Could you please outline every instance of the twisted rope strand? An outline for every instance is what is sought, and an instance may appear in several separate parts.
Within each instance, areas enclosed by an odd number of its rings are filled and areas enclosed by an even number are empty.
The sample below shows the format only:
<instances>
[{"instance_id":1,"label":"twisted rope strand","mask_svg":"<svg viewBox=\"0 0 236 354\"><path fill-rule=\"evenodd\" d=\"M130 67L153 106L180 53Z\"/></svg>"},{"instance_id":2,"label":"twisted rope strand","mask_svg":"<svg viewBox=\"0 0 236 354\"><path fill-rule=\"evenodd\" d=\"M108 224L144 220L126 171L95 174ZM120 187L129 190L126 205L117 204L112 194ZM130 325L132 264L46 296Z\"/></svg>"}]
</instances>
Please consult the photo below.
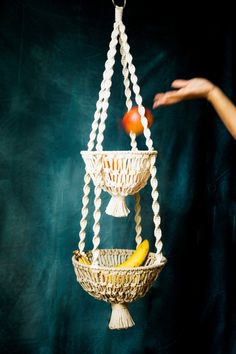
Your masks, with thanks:
<instances>
[{"instance_id":1,"label":"twisted rope strand","mask_svg":"<svg viewBox=\"0 0 236 354\"><path fill-rule=\"evenodd\" d=\"M109 45L109 49L107 55L107 60L105 64L104 79L103 90L102 95L103 99L102 104L102 109L100 118L100 122L98 128L97 140L96 149L97 151L101 151L103 150L102 146L102 143L104 139L105 122L107 118L107 112L109 105L108 100L110 96L110 90L112 83L111 79L113 75L114 71L113 68L115 61L116 47L118 42L119 28L118 30L119 25L115 22L111 37L111 40Z\"/></svg>"},{"instance_id":2,"label":"twisted rope strand","mask_svg":"<svg viewBox=\"0 0 236 354\"><path fill-rule=\"evenodd\" d=\"M94 235L92 240L93 242L93 248L92 252L93 258L92 266L97 266L98 264L99 251L98 247L100 243L100 220L101 214L100 210L101 204L101 194L102 188L101 190L102 174L101 175L102 167L102 155L98 158L97 165L97 172L95 180L95 187L94 192L95 196L94 201L94 214L93 212L94 222L93 229Z\"/></svg>"},{"instance_id":3,"label":"twisted rope strand","mask_svg":"<svg viewBox=\"0 0 236 354\"><path fill-rule=\"evenodd\" d=\"M141 218L141 211L140 198L140 194L139 192L135 194L135 222L136 226L135 227L136 235L135 239L136 243L136 248L142 242L142 238L141 233L142 233Z\"/></svg>"},{"instance_id":4,"label":"twisted rope strand","mask_svg":"<svg viewBox=\"0 0 236 354\"><path fill-rule=\"evenodd\" d=\"M103 73L103 79L100 86L99 98L96 104L96 110L94 115L94 119L92 124L92 128L89 139L88 145L88 149L89 151L93 150L98 128L102 110L104 98L106 94L107 86L109 86L108 79L109 81L109 76L106 71L110 68L107 69L107 67L105 64L105 69ZM113 30L111 36L111 41L109 45L109 49L111 45L114 46L114 40L117 35L118 37L117 27L116 23L113 26ZM107 57L107 61L108 59L108 54L110 55L109 51L108 50Z\"/></svg>"},{"instance_id":5,"label":"twisted rope strand","mask_svg":"<svg viewBox=\"0 0 236 354\"><path fill-rule=\"evenodd\" d=\"M162 259L162 249L163 245L161 240L162 234L161 230L160 225L161 220L159 214L160 207L158 201L158 199L159 195L157 190L158 184L158 182L156 176L156 169L155 165L156 157L152 155L151 160L150 172L151 176L150 182L152 189L152 193L151 193L153 201L152 203L152 207L154 215L153 219L154 223L154 235L156 239L155 244L156 250L156 254L157 262L160 263Z\"/></svg>"},{"instance_id":6,"label":"twisted rope strand","mask_svg":"<svg viewBox=\"0 0 236 354\"><path fill-rule=\"evenodd\" d=\"M146 144L147 146L149 151L153 151L153 144L150 131L148 127L148 122L146 117L145 116L145 109L142 104L142 98L140 94L140 88L137 82L138 82L137 75L136 77L135 70L136 72L135 66L134 66L132 61L133 59L130 53L130 47L127 40L127 36L125 32L125 27L123 23L122 24L121 22L119 27L120 31L121 40L123 44L123 49L125 53L126 59L128 63L128 67L130 74L130 78L133 85L133 89L135 96L135 100L138 106L138 110L141 117L141 122L144 128L144 135L146 139Z\"/></svg>"},{"instance_id":7,"label":"twisted rope strand","mask_svg":"<svg viewBox=\"0 0 236 354\"><path fill-rule=\"evenodd\" d=\"M86 234L85 230L87 225L88 205L89 201L90 185L91 178L88 172L86 171L84 178L83 196L82 201L82 211L81 209L82 216L80 222L80 227L81 227L79 235L80 240L78 246L79 249L82 254L84 253L85 243Z\"/></svg>"},{"instance_id":8,"label":"twisted rope strand","mask_svg":"<svg viewBox=\"0 0 236 354\"><path fill-rule=\"evenodd\" d=\"M124 79L125 92L127 111L128 111L132 108L132 104L131 95L132 95L130 87L130 82L129 75L128 64L124 48L124 44L120 35L119 39L121 58L122 68L122 72ZM134 132L130 132L131 146L132 151L138 151L136 139L136 135ZM120 31L120 27L119 25L119 29Z\"/></svg>"},{"instance_id":9,"label":"twisted rope strand","mask_svg":"<svg viewBox=\"0 0 236 354\"><path fill-rule=\"evenodd\" d=\"M119 37L120 51L121 55L122 73L124 78L123 82L124 82L126 102L126 106L128 111L132 108L132 104L131 95L132 95L130 87L130 81L129 77L128 64L123 46L123 41L122 43L121 37ZM120 30L120 25L119 28Z\"/></svg>"}]
</instances>

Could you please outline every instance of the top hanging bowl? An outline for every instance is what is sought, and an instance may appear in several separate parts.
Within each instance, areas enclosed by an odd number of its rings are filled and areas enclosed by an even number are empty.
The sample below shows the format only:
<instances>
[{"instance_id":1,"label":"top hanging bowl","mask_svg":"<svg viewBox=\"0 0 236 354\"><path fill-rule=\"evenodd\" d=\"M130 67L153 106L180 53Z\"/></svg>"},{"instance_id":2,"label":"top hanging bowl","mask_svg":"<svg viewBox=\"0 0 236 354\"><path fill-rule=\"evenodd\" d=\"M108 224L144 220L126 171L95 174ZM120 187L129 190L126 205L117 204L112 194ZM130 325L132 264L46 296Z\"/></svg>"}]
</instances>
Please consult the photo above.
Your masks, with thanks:
<instances>
[{"instance_id":1,"label":"top hanging bowl","mask_svg":"<svg viewBox=\"0 0 236 354\"><path fill-rule=\"evenodd\" d=\"M151 159L156 159L157 151L142 151L138 150L136 151L81 151L81 154L85 162L87 171L90 175L95 185L99 185L103 190L109 193L112 197L106 209L107 214L115 216L127 216L129 212L125 202L125 197L129 195L133 195L141 190L146 184L150 176ZM98 170L99 160L101 163L101 170L98 176Z\"/></svg>"}]
</instances>

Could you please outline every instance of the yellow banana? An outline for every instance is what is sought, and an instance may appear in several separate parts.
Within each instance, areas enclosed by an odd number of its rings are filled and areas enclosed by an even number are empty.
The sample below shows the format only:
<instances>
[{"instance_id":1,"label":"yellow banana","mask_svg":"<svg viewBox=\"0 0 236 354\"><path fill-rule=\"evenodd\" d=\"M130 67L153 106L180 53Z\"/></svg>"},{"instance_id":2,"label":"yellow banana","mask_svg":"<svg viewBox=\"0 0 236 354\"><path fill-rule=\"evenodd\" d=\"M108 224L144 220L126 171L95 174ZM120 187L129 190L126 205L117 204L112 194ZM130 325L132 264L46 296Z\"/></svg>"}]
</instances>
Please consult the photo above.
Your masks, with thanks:
<instances>
[{"instance_id":1,"label":"yellow banana","mask_svg":"<svg viewBox=\"0 0 236 354\"><path fill-rule=\"evenodd\" d=\"M81 251L76 250L72 252L76 255L75 256L76 260L80 262L82 264L91 265L91 263L87 257L86 255L83 255L79 252Z\"/></svg>"},{"instance_id":2,"label":"yellow banana","mask_svg":"<svg viewBox=\"0 0 236 354\"><path fill-rule=\"evenodd\" d=\"M120 264L115 267L116 268L129 268L141 266L145 260L148 254L149 250L149 241L146 239L145 241L144 239L133 253L127 260ZM87 257L86 255L82 255L79 250L77 250L73 252L75 255L76 260L77 260L82 264L91 265L91 263Z\"/></svg>"},{"instance_id":3,"label":"yellow banana","mask_svg":"<svg viewBox=\"0 0 236 354\"><path fill-rule=\"evenodd\" d=\"M148 254L149 250L149 241L146 239L145 241L144 239L133 253L127 260L120 264L115 267L117 268L124 268L137 267L142 265L146 258Z\"/></svg>"}]
</instances>

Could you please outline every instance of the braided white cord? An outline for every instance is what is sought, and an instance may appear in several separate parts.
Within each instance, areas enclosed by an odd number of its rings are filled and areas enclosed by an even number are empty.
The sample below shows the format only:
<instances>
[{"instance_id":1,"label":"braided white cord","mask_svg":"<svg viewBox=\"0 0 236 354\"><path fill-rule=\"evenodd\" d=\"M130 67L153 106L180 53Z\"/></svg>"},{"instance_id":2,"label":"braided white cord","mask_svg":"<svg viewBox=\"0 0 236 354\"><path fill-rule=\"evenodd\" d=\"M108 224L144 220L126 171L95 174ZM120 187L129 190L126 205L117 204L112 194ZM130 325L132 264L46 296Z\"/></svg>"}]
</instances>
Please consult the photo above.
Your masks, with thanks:
<instances>
[{"instance_id":1,"label":"braided white cord","mask_svg":"<svg viewBox=\"0 0 236 354\"><path fill-rule=\"evenodd\" d=\"M142 238L141 234L142 230L141 221L141 211L140 198L140 194L139 192L135 194L135 227L136 235L135 239L136 243L136 247L142 242Z\"/></svg>"},{"instance_id":2,"label":"braided white cord","mask_svg":"<svg viewBox=\"0 0 236 354\"><path fill-rule=\"evenodd\" d=\"M101 174L102 168L102 155L98 158L97 163L97 171L95 179L94 178L95 183L94 194L95 194L94 203L94 214L93 212L94 222L93 229L94 235L92 240L93 242L93 248L92 252L93 256L93 260L92 265L97 267L98 263L99 251L98 247L100 243L100 220L101 214L100 210L101 204L101 194L102 188L101 190L102 172Z\"/></svg>"},{"instance_id":3,"label":"braided white cord","mask_svg":"<svg viewBox=\"0 0 236 354\"><path fill-rule=\"evenodd\" d=\"M152 207L154 215L153 219L154 223L154 235L156 239L155 243L157 263L160 263L162 259L162 247L163 245L161 240L162 234L161 230L160 225L161 220L159 214L160 207L158 201L158 199L159 195L157 190L158 184L158 182L156 176L156 171L155 163L156 157L152 155L151 160L150 172L151 176L150 182L152 189L152 193L151 193L153 201L152 203Z\"/></svg>"},{"instance_id":4,"label":"braided white cord","mask_svg":"<svg viewBox=\"0 0 236 354\"><path fill-rule=\"evenodd\" d=\"M92 125L92 130L90 134L90 137L88 145L88 150L90 151L93 149L99 123L99 120L101 116L101 112L103 108L103 102L106 97L106 93L108 88L111 86L110 79L112 78L108 76L111 74L111 77L114 72L110 73L110 69L108 65L108 60L110 65L111 63L110 58L114 57L116 53L116 46L117 42L116 38L117 38L119 34L118 29L118 23L115 23L121 21L122 17L123 8L117 7L116 5L116 20L113 26L113 30L111 36L111 40L109 46L110 49L107 54L107 61L105 64L105 69L103 73L103 79L101 83L98 101L97 100L96 106L96 110L94 115L94 119ZM113 68L114 62L113 63L111 69Z\"/></svg>"},{"instance_id":5,"label":"braided white cord","mask_svg":"<svg viewBox=\"0 0 236 354\"><path fill-rule=\"evenodd\" d=\"M135 133L131 131L129 135L131 140L131 146L132 150L131 148L132 151L136 151L138 150L137 146L136 135Z\"/></svg>"},{"instance_id":6,"label":"braided white cord","mask_svg":"<svg viewBox=\"0 0 236 354\"><path fill-rule=\"evenodd\" d=\"M149 152L153 150L153 144L150 131L148 127L148 122L146 117L145 116L145 109L142 104L142 98L140 94L140 88L137 82L138 81L137 77L135 73L135 67L132 62L133 59L130 53L130 47L127 41L127 36L125 32L125 27L123 23L120 23L119 30L120 28L120 35L123 47L126 57L126 59L128 63L128 67L130 74L130 78L133 85L133 89L135 96L135 100L138 106L138 110L141 117L141 122L144 128L144 135L146 139L146 144L148 148Z\"/></svg>"},{"instance_id":7,"label":"braided white cord","mask_svg":"<svg viewBox=\"0 0 236 354\"><path fill-rule=\"evenodd\" d=\"M83 192L84 194L82 200L82 212L81 210L82 216L80 222L80 227L81 227L79 235L80 240L78 245L79 249L82 254L84 253L85 243L86 232L85 231L87 224L88 206L89 200L90 186L89 186L91 179L90 175L86 172L84 178L84 183Z\"/></svg>"},{"instance_id":8,"label":"braided white cord","mask_svg":"<svg viewBox=\"0 0 236 354\"><path fill-rule=\"evenodd\" d=\"M105 65L105 69L103 73L103 81L102 79L98 100L96 104L96 110L94 115L94 119L92 125L92 130L90 134L90 137L88 145L88 150L90 151L93 149L95 140L96 139L97 131L99 123L99 120L101 116L101 112L103 107L103 102L105 98L106 94L107 87L109 86L109 77L107 73L107 62ZM116 36L118 36L118 33L116 28L117 26L118 25L114 24L112 33L111 35L111 39L110 46L112 45L112 47L114 43L113 41ZM107 61L108 59L108 53L107 55ZM109 56L110 54L108 50ZM116 43L115 46L116 48ZM115 57L115 52L114 55Z\"/></svg>"},{"instance_id":9,"label":"braided white cord","mask_svg":"<svg viewBox=\"0 0 236 354\"><path fill-rule=\"evenodd\" d=\"M89 141L87 145L89 151L91 151L93 150L96 137L96 135L98 127L98 123L100 118L102 106L103 96L103 90L102 88L104 84L104 78L101 84L101 89L99 93L99 98L96 104L96 110L94 115L94 119L92 125L92 129L89 137Z\"/></svg>"},{"instance_id":10,"label":"braided white cord","mask_svg":"<svg viewBox=\"0 0 236 354\"><path fill-rule=\"evenodd\" d=\"M122 69L122 73L124 77L124 81L125 91L126 101L127 111L129 111L132 107L132 102L131 98L132 92L131 94L129 75L128 64L127 60L123 46L123 43L120 36L119 39L120 49L121 57ZM134 132L130 132L131 144L132 151L138 151L136 139L136 135ZM119 28L120 30L120 25Z\"/></svg>"},{"instance_id":11,"label":"braided white cord","mask_svg":"<svg viewBox=\"0 0 236 354\"><path fill-rule=\"evenodd\" d=\"M110 96L110 90L112 83L111 79L113 75L113 67L115 63L115 59L114 59L116 52L116 48L118 41L119 30L118 29L118 23L115 22L114 24L108 51L107 55L107 59L105 64L105 68L103 76L104 78L103 84L102 99L103 97L102 106L102 110L100 118L100 123L99 123L97 139L96 150L99 151L103 151L102 144L104 137L103 133L105 129L105 122L107 118L107 113L108 107L109 105L108 100Z\"/></svg>"},{"instance_id":12,"label":"braided white cord","mask_svg":"<svg viewBox=\"0 0 236 354\"><path fill-rule=\"evenodd\" d=\"M120 50L121 56L122 72L124 79L125 92L126 102L126 106L128 111L132 108L131 91L130 86L129 73L128 68L128 64L122 43L121 38L120 36L119 38Z\"/></svg>"}]
</instances>

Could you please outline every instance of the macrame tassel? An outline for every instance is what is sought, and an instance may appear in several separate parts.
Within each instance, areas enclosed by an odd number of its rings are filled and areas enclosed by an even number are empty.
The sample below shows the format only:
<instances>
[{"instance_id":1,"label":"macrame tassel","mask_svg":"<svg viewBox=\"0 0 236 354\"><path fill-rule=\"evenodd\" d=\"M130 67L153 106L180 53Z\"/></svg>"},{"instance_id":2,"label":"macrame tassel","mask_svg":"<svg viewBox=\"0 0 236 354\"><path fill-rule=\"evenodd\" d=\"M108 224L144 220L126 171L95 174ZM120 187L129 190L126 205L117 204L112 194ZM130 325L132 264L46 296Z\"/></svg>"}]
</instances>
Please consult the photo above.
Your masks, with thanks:
<instances>
[{"instance_id":1,"label":"macrame tassel","mask_svg":"<svg viewBox=\"0 0 236 354\"><path fill-rule=\"evenodd\" d=\"M112 329L126 329L135 325L135 323L132 318L128 310L127 305L123 304L113 304L115 303L111 304L112 308L112 312L109 324L109 328Z\"/></svg>"},{"instance_id":2,"label":"macrame tassel","mask_svg":"<svg viewBox=\"0 0 236 354\"><path fill-rule=\"evenodd\" d=\"M106 213L109 215L116 217L126 217L129 213L130 211L127 206L125 201L125 197L119 196L112 196L106 209Z\"/></svg>"}]
</instances>

